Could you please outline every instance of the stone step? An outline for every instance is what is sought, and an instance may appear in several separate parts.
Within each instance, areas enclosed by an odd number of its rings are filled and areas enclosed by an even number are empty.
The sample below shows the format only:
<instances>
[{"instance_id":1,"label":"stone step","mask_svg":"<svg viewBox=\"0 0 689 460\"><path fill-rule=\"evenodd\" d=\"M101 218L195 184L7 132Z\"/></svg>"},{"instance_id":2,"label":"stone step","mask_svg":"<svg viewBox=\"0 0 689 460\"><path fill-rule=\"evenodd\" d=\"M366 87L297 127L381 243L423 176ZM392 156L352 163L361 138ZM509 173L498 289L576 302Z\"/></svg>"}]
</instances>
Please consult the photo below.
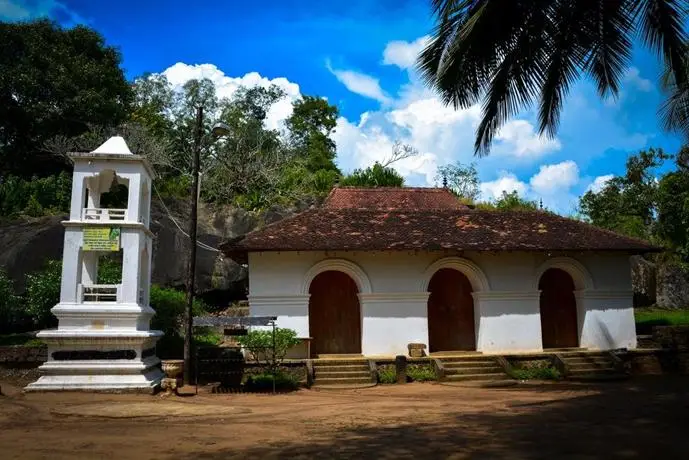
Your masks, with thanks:
<instances>
[{"instance_id":1,"label":"stone step","mask_svg":"<svg viewBox=\"0 0 689 460\"><path fill-rule=\"evenodd\" d=\"M497 366L496 362L492 360L478 361L459 361L447 362L443 360L442 362L443 366L447 369L469 367L493 367Z\"/></svg>"},{"instance_id":2,"label":"stone step","mask_svg":"<svg viewBox=\"0 0 689 460\"><path fill-rule=\"evenodd\" d=\"M576 357L593 357L608 356L608 353L602 352L597 352L577 351L573 351L569 352L562 352L556 353L563 358Z\"/></svg>"},{"instance_id":3,"label":"stone step","mask_svg":"<svg viewBox=\"0 0 689 460\"><path fill-rule=\"evenodd\" d=\"M477 380L485 381L508 380L512 378L504 373L477 373L475 374L457 374L449 375L445 378L449 381L479 381Z\"/></svg>"},{"instance_id":4,"label":"stone step","mask_svg":"<svg viewBox=\"0 0 689 460\"><path fill-rule=\"evenodd\" d=\"M609 357L597 357L593 358L568 358L564 360L565 363L570 364L609 364L613 362Z\"/></svg>"},{"instance_id":5,"label":"stone step","mask_svg":"<svg viewBox=\"0 0 689 460\"><path fill-rule=\"evenodd\" d=\"M613 368L594 368L588 367L590 368L583 368L571 369L569 374L573 376L583 375L596 374L612 374L617 373L617 370Z\"/></svg>"},{"instance_id":6,"label":"stone step","mask_svg":"<svg viewBox=\"0 0 689 460\"><path fill-rule=\"evenodd\" d=\"M564 362L583 362L604 361L608 362L612 361L612 357L605 355L593 355L589 356L577 356L563 357Z\"/></svg>"},{"instance_id":7,"label":"stone step","mask_svg":"<svg viewBox=\"0 0 689 460\"><path fill-rule=\"evenodd\" d=\"M353 378L366 377L370 379L371 372L367 370L355 371L332 371L318 371L314 374L315 379L332 378Z\"/></svg>"},{"instance_id":8,"label":"stone step","mask_svg":"<svg viewBox=\"0 0 689 460\"><path fill-rule=\"evenodd\" d=\"M449 356L437 356L431 355L431 359L432 358L438 359L443 362L454 362L477 361L494 361L494 359L485 355L481 354L473 355Z\"/></svg>"},{"instance_id":9,"label":"stone step","mask_svg":"<svg viewBox=\"0 0 689 460\"><path fill-rule=\"evenodd\" d=\"M325 371L368 371L369 369L368 364L364 365L324 365L314 366L314 372Z\"/></svg>"},{"instance_id":10,"label":"stone step","mask_svg":"<svg viewBox=\"0 0 689 460\"><path fill-rule=\"evenodd\" d=\"M367 384L372 383L370 375L366 377L346 378L315 378L314 382L314 386L339 385Z\"/></svg>"},{"instance_id":11,"label":"stone step","mask_svg":"<svg viewBox=\"0 0 689 460\"><path fill-rule=\"evenodd\" d=\"M586 362L580 362L576 363L565 363L570 370L586 368L596 368L600 369L607 368L614 368L613 363L609 362L600 363Z\"/></svg>"},{"instance_id":12,"label":"stone step","mask_svg":"<svg viewBox=\"0 0 689 460\"><path fill-rule=\"evenodd\" d=\"M360 359L326 359L328 360L321 359L311 361L314 367L325 365L364 365L368 366L368 360Z\"/></svg>"},{"instance_id":13,"label":"stone step","mask_svg":"<svg viewBox=\"0 0 689 460\"><path fill-rule=\"evenodd\" d=\"M504 373L504 369L500 367L494 366L496 367L474 367L452 368L446 368L445 371L446 375L469 374L485 374Z\"/></svg>"}]
</instances>

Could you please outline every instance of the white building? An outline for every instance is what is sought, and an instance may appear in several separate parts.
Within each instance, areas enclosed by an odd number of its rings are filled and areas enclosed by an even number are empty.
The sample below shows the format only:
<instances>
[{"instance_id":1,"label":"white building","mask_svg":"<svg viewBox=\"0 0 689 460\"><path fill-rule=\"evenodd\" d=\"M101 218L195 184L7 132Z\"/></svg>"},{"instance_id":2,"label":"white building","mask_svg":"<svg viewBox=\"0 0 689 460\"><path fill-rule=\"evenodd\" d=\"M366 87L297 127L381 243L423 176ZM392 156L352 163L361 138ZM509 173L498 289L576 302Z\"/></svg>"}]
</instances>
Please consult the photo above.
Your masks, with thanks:
<instances>
[{"instance_id":1,"label":"white building","mask_svg":"<svg viewBox=\"0 0 689 460\"><path fill-rule=\"evenodd\" d=\"M48 344L48 360L41 367L42 376L26 390L133 390L153 388L163 376L155 350L155 344L163 332L149 330L149 322L154 313L149 303L152 243L152 233L149 228L150 205L153 170L145 159L131 153L122 137L113 137L91 153L71 154L74 165L70 218L64 222L65 230L60 302L51 311L59 320L58 329L41 331L38 336ZM118 284L104 284L99 279L99 259L113 252L121 252L122 278ZM127 206L115 209L104 204L107 192L119 186L126 186Z\"/></svg>"},{"instance_id":2,"label":"white building","mask_svg":"<svg viewBox=\"0 0 689 460\"><path fill-rule=\"evenodd\" d=\"M463 206L446 189L384 188L373 189L335 188L321 208L313 209L270 225L224 245L224 251L237 261L249 263L251 315L277 315L279 327L293 328L309 347L302 349L312 357L348 354L371 356L406 354L408 343L423 343L432 352L475 350L487 353L535 352L545 349L579 347L593 349L636 348L629 255L656 250L646 243L543 211L525 212L480 211Z\"/></svg>"}]
</instances>

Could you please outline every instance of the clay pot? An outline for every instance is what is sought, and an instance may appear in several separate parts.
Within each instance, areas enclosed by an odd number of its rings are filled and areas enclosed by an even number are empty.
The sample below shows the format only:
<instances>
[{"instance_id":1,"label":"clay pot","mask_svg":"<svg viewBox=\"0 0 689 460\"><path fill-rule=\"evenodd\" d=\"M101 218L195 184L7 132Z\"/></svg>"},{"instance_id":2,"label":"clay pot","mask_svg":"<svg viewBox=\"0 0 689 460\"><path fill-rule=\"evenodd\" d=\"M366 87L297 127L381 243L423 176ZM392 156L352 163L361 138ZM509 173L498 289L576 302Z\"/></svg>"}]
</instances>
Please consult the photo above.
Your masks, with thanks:
<instances>
[{"instance_id":1,"label":"clay pot","mask_svg":"<svg viewBox=\"0 0 689 460\"><path fill-rule=\"evenodd\" d=\"M161 362L161 369L165 374L167 378L173 379L177 377L183 373L184 367L184 360L165 360Z\"/></svg>"}]
</instances>

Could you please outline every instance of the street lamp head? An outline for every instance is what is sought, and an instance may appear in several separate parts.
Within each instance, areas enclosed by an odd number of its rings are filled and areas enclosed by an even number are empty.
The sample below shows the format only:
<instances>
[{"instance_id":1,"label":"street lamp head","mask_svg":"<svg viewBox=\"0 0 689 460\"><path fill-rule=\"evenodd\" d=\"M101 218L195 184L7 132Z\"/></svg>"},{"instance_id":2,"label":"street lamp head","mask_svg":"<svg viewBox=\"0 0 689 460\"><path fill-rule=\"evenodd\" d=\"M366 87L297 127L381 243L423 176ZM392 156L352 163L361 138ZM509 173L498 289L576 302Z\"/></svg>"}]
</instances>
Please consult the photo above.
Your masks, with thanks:
<instances>
[{"instance_id":1,"label":"street lamp head","mask_svg":"<svg viewBox=\"0 0 689 460\"><path fill-rule=\"evenodd\" d=\"M213 135L213 136L218 137L228 135L230 131L230 127L226 124L222 122L216 122L213 126L211 131Z\"/></svg>"}]
</instances>

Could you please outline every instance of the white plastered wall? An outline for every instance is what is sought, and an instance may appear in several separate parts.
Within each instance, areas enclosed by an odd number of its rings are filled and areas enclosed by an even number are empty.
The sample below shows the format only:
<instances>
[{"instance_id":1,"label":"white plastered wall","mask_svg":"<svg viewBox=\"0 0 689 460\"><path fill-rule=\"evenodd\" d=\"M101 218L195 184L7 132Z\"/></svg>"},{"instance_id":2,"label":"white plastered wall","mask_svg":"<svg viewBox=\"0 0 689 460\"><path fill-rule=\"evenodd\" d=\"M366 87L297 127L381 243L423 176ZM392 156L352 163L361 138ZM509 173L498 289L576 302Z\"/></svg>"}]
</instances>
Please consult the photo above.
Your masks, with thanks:
<instances>
[{"instance_id":1,"label":"white plastered wall","mask_svg":"<svg viewBox=\"0 0 689 460\"><path fill-rule=\"evenodd\" d=\"M473 286L477 350L489 353L542 351L538 278L548 267L560 268L569 272L575 280L579 328L580 346L593 349L634 348L636 343L632 303L631 278L628 254L581 254L565 257L557 257L542 253L467 253L459 257L441 253L420 251L358 252L315 252L276 252L250 253L249 261L251 315L277 315L279 326L295 329L300 337L309 337L308 302L309 283L318 273L328 270L338 270L349 274L358 285L362 320L362 353L367 356L407 354L407 343L418 342L428 344L427 303L427 284L436 269L447 267L460 270L468 277Z\"/></svg>"}]
</instances>

